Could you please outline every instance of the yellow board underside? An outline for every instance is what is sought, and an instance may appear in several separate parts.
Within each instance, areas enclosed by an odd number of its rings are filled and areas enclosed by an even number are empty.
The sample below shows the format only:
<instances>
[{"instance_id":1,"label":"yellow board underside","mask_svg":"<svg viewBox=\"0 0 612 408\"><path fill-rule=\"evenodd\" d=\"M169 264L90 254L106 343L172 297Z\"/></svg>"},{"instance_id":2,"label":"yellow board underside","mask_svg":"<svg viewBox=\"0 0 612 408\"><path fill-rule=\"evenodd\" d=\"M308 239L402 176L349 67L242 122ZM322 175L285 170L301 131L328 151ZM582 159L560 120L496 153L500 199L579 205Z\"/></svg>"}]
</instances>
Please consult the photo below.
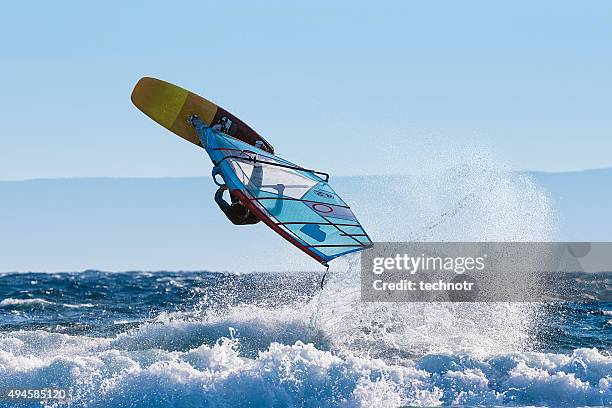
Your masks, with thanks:
<instances>
[{"instance_id":1,"label":"yellow board underside","mask_svg":"<svg viewBox=\"0 0 612 408\"><path fill-rule=\"evenodd\" d=\"M132 93L132 101L140 110L152 119L183 138L201 147L195 128L188 122L188 117L195 114L207 124L210 125L218 109L217 105L195 94L175 85L153 78L145 77L138 82Z\"/></svg>"}]
</instances>

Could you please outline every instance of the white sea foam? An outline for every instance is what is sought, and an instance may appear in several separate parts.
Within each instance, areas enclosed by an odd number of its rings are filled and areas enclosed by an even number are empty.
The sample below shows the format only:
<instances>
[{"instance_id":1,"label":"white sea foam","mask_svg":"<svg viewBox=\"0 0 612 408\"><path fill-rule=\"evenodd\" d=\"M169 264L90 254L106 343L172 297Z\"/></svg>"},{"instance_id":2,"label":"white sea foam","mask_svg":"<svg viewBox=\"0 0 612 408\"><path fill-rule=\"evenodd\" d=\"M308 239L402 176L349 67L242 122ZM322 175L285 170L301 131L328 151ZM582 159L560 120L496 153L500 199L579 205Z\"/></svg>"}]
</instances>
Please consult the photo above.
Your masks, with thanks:
<instances>
[{"instance_id":1,"label":"white sea foam","mask_svg":"<svg viewBox=\"0 0 612 408\"><path fill-rule=\"evenodd\" d=\"M211 323L175 322L171 324L148 323L139 329L120 335L115 340L47 333L43 331L3 333L0 337L0 387L50 384L51 379L73 389L74 406L130 406L136 403L153 407L188 406L237 406L246 404L266 406L383 406L461 404L466 405L552 405L556 406L607 405L612 404L612 357L594 349L579 349L568 355L530 352L503 353L487 357L479 357L462 353L432 353L398 364L384 359L363 357L324 350L298 340L289 344L270 341L276 334L270 329L267 334L250 317L242 322L269 342L267 346L248 358L241 350L250 339L244 338L238 330L212 342L189 346L167 342L178 329L191 334L183 338L197 338Z\"/></svg>"},{"instance_id":2,"label":"white sea foam","mask_svg":"<svg viewBox=\"0 0 612 408\"><path fill-rule=\"evenodd\" d=\"M6 298L0 302L0 307L16 306L21 305L30 305L34 304L45 305L50 305L55 303L46 300L37 298L27 299L22 299Z\"/></svg>"},{"instance_id":3,"label":"white sea foam","mask_svg":"<svg viewBox=\"0 0 612 408\"><path fill-rule=\"evenodd\" d=\"M56 303L43 299L38 298L26 299L21 299L7 298L0 301L0 307L11 307L29 305L56 305ZM75 309L80 308L91 308L96 306L90 303L74 304L65 304L61 304L62 307Z\"/></svg>"},{"instance_id":4,"label":"white sea foam","mask_svg":"<svg viewBox=\"0 0 612 408\"><path fill-rule=\"evenodd\" d=\"M79 308L91 308L95 307L95 305L91 303L72 304L67 304L65 303L61 305L66 308L78 309Z\"/></svg>"}]
</instances>

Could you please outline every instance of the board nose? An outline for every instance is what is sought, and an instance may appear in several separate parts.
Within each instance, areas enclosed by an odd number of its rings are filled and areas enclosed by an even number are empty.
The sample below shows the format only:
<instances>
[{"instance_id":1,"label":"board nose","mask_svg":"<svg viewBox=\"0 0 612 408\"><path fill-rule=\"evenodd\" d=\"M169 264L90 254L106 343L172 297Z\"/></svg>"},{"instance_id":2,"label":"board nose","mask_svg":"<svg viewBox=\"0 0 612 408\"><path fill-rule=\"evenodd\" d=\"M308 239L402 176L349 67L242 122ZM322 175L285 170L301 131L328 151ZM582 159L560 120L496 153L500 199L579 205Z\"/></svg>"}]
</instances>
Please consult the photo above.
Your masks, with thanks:
<instances>
[{"instance_id":1,"label":"board nose","mask_svg":"<svg viewBox=\"0 0 612 408\"><path fill-rule=\"evenodd\" d=\"M148 116L166 128L170 129L175 121L188 96L188 91L163 81L149 77L143 77L138 81L133 90L131 96L131 100L136 107Z\"/></svg>"}]
</instances>

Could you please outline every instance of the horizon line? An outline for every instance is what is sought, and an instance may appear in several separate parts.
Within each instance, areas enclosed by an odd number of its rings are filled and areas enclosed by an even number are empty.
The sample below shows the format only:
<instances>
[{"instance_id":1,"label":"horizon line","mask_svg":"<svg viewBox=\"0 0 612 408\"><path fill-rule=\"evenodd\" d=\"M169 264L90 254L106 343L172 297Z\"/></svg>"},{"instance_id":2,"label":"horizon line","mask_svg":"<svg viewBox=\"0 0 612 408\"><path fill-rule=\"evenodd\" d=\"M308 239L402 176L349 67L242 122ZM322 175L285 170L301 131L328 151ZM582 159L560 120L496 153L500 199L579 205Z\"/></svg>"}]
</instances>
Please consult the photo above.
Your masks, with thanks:
<instances>
[{"instance_id":1,"label":"horizon line","mask_svg":"<svg viewBox=\"0 0 612 408\"><path fill-rule=\"evenodd\" d=\"M26 182L33 181L53 181L86 180L137 180L156 179L160 180L209 178L209 175L198 175L168 176L107 176L101 175L99 176L69 176L47 177L20 178L10 179L0 179L0 183ZM552 174L558 174L580 173L596 171L611 171L612 167L605 167L589 168L577 170L551 171L541 170L512 170L509 172L519 173ZM407 174L394 173L390 174L342 175L333 175L333 177L381 177L414 176L418 174Z\"/></svg>"}]
</instances>

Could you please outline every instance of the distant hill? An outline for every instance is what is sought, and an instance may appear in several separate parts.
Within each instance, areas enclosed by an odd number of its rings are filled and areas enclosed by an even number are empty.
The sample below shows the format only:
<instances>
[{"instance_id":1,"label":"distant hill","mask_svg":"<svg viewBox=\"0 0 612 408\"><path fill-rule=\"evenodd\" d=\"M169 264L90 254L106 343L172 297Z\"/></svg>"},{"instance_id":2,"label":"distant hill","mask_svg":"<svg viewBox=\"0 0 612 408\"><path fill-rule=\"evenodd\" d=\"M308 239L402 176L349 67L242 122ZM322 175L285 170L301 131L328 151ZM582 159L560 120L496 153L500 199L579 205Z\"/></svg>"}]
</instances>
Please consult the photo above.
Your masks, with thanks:
<instances>
[{"instance_id":1,"label":"distant hill","mask_svg":"<svg viewBox=\"0 0 612 408\"><path fill-rule=\"evenodd\" d=\"M115 270L224 270L233 271L307 269L319 270L317 264L301 254L263 225L235 227L224 218L212 200L215 185L207 178L91 178L87 179L56 179L0 182L0 271L75 271L88 269ZM532 178L548 193L556 210L560 240L612 241L612 169L566 173L531 173ZM409 209L403 214L386 214L377 210L396 200L388 186L400 185L407 197L418 186L419 191L427 191L428 186L414 177L395 176L391 177L373 176L369 177L335 177L332 184L354 208L366 227L370 227L375 239L389 239L377 231L385 228L374 228L379 216L395 224L404 222L410 229L414 224Z\"/></svg>"},{"instance_id":2,"label":"distant hill","mask_svg":"<svg viewBox=\"0 0 612 408\"><path fill-rule=\"evenodd\" d=\"M567 241L612 241L612 168L571 172L552 173L538 172L529 173L543 187L549 191L557 210L559 218L560 239Z\"/></svg>"}]
</instances>

